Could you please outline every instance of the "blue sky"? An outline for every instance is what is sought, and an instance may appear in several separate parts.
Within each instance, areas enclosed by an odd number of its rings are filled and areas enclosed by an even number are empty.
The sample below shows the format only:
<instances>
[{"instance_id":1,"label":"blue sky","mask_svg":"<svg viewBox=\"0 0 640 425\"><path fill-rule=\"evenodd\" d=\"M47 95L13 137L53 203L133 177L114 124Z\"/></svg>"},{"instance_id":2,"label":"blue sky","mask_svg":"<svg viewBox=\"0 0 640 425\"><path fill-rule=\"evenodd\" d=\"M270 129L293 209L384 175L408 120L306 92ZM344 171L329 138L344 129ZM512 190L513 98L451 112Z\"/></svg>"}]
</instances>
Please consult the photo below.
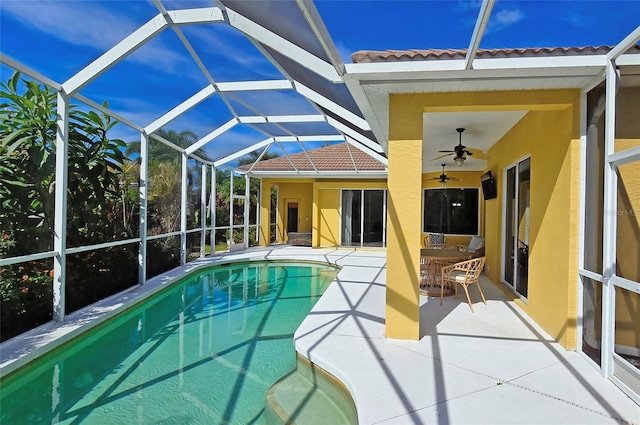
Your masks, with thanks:
<instances>
[{"instance_id":1,"label":"blue sky","mask_svg":"<svg viewBox=\"0 0 640 425\"><path fill-rule=\"evenodd\" d=\"M65 81L101 54L158 13L152 2L144 0L134 1L56 1L0 0L0 51L60 83ZM316 6L345 62L350 62L350 54L359 50L467 48L481 1L351 1L317 0ZM615 45L640 24L640 1L497 1L480 48ZM173 31L166 30L106 73L81 92L97 102L108 100L111 108L143 127L208 84ZM222 25L206 25L182 28L216 81L282 79L280 74L239 32ZM232 117L220 98L214 96L171 124L167 128L192 130L202 137ZM299 105L301 113L312 113L307 104L287 91L267 94L246 94L249 98L241 99L259 105L260 110L268 114L278 114L278 105L291 104ZM242 125L220 139L213 158L266 138L262 133ZM213 6L207 1L174 0L163 2L168 9ZM132 141L137 135L120 124L116 136ZM0 65L0 80L6 81L12 73L11 69ZM235 106L243 110L242 102L234 102Z\"/></svg>"}]
</instances>

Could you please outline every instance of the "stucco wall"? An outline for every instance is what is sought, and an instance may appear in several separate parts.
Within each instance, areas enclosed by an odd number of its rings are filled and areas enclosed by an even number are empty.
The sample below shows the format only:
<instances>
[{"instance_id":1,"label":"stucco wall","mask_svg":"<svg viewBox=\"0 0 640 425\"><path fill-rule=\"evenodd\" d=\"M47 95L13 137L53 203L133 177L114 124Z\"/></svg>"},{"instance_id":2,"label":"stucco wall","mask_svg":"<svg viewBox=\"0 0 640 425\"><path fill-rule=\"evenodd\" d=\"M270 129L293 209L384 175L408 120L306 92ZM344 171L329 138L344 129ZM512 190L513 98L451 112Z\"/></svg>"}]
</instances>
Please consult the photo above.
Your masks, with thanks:
<instances>
[{"instance_id":1,"label":"stucco wall","mask_svg":"<svg viewBox=\"0 0 640 425\"><path fill-rule=\"evenodd\" d=\"M316 242L313 246L329 247L340 246L341 230L341 201L340 194L342 189L356 190L361 189L373 189L386 190L388 184L383 180L319 180L314 183L313 188L315 198L314 203L317 199L317 223L314 218L314 232L317 228L318 233Z\"/></svg>"},{"instance_id":2,"label":"stucco wall","mask_svg":"<svg viewBox=\"0 0 640 425\"><path fill-rule=\"evenodd\" d=\"M287 204L291 202L298 202L299 225L298 232L312 232L312 246L330 247L340 246L341 208L340 189L376 189L385 190L387 186L386 180L359 180L307 179L303 180L295 179L263 179L263 189L273 186L278 186L278 223L280 231L278 241L287 241L286 236ZM270 205L268 196L263 193L261 214L262 220L261 230L262 234L268 234L268 222ZM267 244L268 239L262 238L263 245Z\"/></svg>"},{"instance_id":3,"label":"stucco wall","mask_svg":"<svg viewBox=\"0 0 640 425\"><path fill-rule=\"evenodd\" d=\"M577 235L579 211L579 140L572 138L572 118L574 107L557 111L531 111L488 152L492 157L487 166L498 177L498 199L487 202L487 245L490 250L487 273L494 282L501 281L501 271L505 261L501 253L501 239L503 222L504 174L505 168L529 155L531 160L529 258L528 302L520 302L521 307L549 333L567 348L574 348L576 343L575 326L576 322Z\"/></svg>"},{"instance_id":4,"label":"stucco wall","mask_svg":"<svg viewBox=\"0 0 640 425\"><path fill-rule=\"evenodd\" d=\"M560 343L569 348L576 347L576 313L578 234L579 182L580 93L574 89L541 91L405 94L390 95L390 140L422 139L423 113L433 112L513 111L518 110L528 111L524 118L488 152L492 157L487 166L497 178L498 198L484 202L487 265L485 271L488 277L497 284L500 280L502 219L502 173L504 168L527 155L531 156L531 198L529 298L527 302L519 302L523 309Z\"/></svg>"}]
</instances>

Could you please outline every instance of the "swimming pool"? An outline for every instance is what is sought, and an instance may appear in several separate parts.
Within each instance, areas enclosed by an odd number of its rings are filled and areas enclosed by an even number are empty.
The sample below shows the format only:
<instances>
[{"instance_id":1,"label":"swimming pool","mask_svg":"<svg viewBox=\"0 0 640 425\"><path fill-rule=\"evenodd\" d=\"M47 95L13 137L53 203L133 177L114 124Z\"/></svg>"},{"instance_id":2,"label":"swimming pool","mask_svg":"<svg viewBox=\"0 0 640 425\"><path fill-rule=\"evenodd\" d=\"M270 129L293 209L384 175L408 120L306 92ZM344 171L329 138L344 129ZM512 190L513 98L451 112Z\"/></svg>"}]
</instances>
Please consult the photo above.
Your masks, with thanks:
<instances>
[{"instance_id":1,"label":"swimming pool","mask_svg":"<svg viewBox=\"0 0 640 425\"><path fill-rule=\"evenodd\" d=\"M186 278L78 338L18 370L0 381L0 422L5 424L60 423L128 423L196 424L203 423L227 423L248 424L258 422L265 403L265 394L271 385L295 367L295 352L292 341L293 333L337 274L336 268L314 264L261 262L212 267Z\"/></svg>"}]
</instances>

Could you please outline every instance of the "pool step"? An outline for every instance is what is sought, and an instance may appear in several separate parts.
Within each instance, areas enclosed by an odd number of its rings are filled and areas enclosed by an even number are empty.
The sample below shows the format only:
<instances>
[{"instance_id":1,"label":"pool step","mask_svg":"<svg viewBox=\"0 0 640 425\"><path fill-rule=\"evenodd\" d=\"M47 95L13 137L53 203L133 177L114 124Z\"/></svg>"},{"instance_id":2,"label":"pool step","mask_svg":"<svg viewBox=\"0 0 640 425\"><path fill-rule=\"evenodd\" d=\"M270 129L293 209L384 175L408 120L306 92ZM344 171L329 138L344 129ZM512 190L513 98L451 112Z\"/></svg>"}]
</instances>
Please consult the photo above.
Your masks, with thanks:
<instances>
[{"instance_id":1,"label":"pool step","mask_svg":"<svg viewBox=\"0 0 640 425\"><path fill-rule=\"evenodd\" d=\"M267 392L266 417L268 424L325 425L357 424L357 416L354 403L348 391L332 376L323 370L304 359L298 358L297 369L287 375L275 383Z\"/></svg>"}]
</instances>

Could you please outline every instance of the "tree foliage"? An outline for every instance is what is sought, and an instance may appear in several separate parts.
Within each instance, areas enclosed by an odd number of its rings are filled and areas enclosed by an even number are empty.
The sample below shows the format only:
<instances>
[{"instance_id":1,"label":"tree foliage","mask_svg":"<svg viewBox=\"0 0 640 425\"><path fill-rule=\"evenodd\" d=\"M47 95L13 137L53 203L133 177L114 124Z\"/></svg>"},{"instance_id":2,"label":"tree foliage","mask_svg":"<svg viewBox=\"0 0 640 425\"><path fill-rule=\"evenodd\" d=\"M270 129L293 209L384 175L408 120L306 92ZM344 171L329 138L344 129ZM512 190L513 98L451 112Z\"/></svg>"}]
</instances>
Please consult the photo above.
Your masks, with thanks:
<instances>
[{"instance_id":1,"label":"tree foliage","mask_svg":"<svg viewBox=\"0 0 640 425\"><path fill-rule=\"evenodd\" d=\"M58 152L56 119L58 113L56 92L31 80L23 79L19 73L14 73L7 82L0 84L0 225L1 230L0 257L16 256L53 250L52 240L54 221L55 159ZM68 147L67 236L68 245L77 246L108 241L118 238L129 238L137 234L137 203L129 184L123 184L126 160L124 153L125 144L122 140L110 138L108 134L117 123L108 116L69 105ZM52 304L52 266L50 261L33 261L0 269L0 286L2 323L1 336L3 340L51 318ZM121 273L119 281L101 278L106 266L98 266L92 252L74 256L76 266L65 269L67 281L73 283L67 290L67 305L78 308L95 300L95 296L120 290L131 280ZM114 266L134 258L132 252L125 249L108 249L100 262ZM92 286L101 286L101 290L87 289Z\"/></svg>"}]
</instances>

